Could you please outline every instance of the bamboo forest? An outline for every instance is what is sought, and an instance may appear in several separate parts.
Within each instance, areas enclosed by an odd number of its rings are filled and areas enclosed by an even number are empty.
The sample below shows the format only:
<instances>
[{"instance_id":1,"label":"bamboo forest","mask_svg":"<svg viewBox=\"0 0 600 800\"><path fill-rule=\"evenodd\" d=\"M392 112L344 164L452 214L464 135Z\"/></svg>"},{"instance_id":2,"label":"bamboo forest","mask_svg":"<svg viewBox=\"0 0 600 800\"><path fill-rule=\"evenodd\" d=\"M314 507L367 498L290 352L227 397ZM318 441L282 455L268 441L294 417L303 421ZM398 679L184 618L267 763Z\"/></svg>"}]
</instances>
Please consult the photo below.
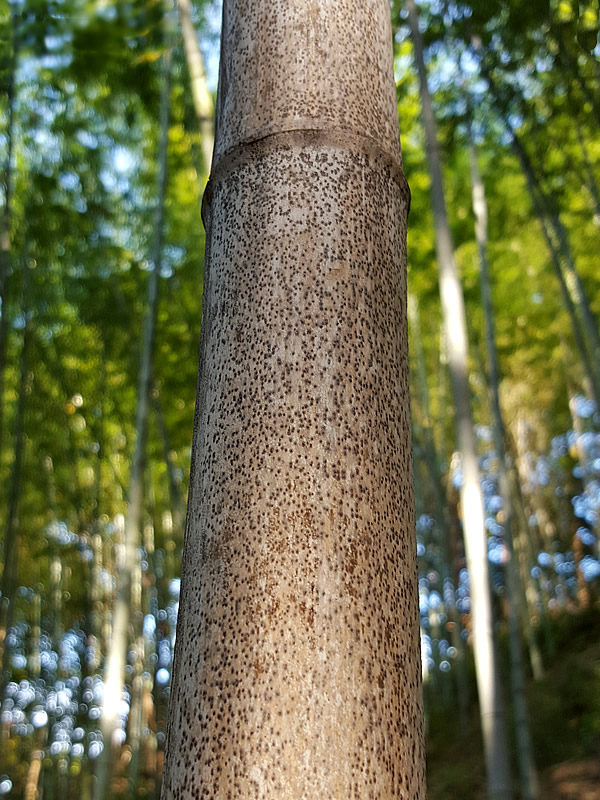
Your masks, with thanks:
<instances>
[{"instance_id":1,"label":"bamboo forest","mask_svg":"<svg viewBox=\"0 0 600 800\"><path fill-rule=\"evenodd\" d=\"M87 0L0 0L0 797L28 800L318 800L600 800L600 10L597 0Z\"/></svg>"}]
</instances>

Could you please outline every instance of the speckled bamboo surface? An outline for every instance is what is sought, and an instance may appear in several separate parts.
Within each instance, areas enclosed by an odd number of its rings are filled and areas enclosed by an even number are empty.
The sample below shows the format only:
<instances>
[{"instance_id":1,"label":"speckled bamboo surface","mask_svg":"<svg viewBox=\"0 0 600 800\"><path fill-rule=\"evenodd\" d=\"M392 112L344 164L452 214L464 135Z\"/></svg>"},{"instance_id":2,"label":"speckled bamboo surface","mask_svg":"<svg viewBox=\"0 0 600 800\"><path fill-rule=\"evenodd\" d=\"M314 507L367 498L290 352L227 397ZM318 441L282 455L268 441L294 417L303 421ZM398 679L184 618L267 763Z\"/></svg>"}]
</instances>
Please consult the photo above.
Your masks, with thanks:
<instances>
[{"instance_id":1,"label":"speckled bamboo surface","mask_svg":"<svg viewBox=\"0 0 600 800\"><path fill-rule=\"evenodd\" d=\"M166 800L351 800L425 799L413 504L411 480L406 313L406 220L409 196L402 170L393 77L389 8L387 0L225 0L214 164L203 210L207 233L200 372L164 793Z\"/></svg>"}]
</instances>

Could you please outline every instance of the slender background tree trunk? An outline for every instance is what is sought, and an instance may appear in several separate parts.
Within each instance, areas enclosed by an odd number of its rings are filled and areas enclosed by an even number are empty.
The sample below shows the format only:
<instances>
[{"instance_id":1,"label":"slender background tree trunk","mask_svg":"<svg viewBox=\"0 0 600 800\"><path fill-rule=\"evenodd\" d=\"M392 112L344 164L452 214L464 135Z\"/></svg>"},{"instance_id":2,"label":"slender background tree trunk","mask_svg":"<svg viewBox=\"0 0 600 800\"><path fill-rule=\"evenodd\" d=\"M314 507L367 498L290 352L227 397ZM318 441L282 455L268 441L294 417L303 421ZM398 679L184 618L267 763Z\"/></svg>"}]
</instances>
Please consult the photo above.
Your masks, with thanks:
<instances>
[{"instance_id":1,"label":"slender background tree trunk","mask_svg":"<svg viewBox=\"0 0 600 800\"><path fill-rule=\"evenodd\" d=\"M473 642L488 784L489 800L508 800L512 797L504 706L494 638L491 590L489 578L487 534L484 522L484 509L472 416L468 372L468 344L463 294L454 258L453 246L445 203L442 172L433 108L429 91L417 10L414 0L406 0L420 86L432 196L441 300L454 401L457 444L461 455L462 483L460 492L463 528L471 592L471 612L473 623Z\"/></svg>"},{"instance_id":2,"label":"slender background tree trunk","mask_svg":"<svg viewBox=\"0 0 600 800\"><path fill-rule=\"evenodd\" d=\"M468 680L464 640L461 635L462 626L461 617L455 601L456 593L450 553L450 534L448 522L448 512L442 480L440 461L435 443L425 365L425 358L421 335L419 311L416 298L409 294L408 299L408 311L414 346L414 351L417 367L418 404L424 417L423 426L424 452L430 485L433 495L442 564L440 570L442 582L441 593L451 626L450 637L457 654L455 665L457 695L459 715L463 734L467 733L468 719Z\"/></svg>"},{"instance_id":3,"label":"slender background tree trunk","mask_svg":"<svg viewBox=\"0 0 600 800\"><path fill-rule=\"evenodd\" d=\"M16 73L17 69L19 40L17 26L18 17L15 4L10 3L10 17L12 33L12 43L6 91L7 116L8 120L6 133L7 141L6 159L2 174L3 199L4 203L0 217L0 457L3 449L4 419L4 393L6 348L9 329L8 322L8 300L12 255L11 229L12 225L12 209L13 173L12 166L15 142Z\"/></svg>"},{"instance_id":4,"label":"slender background tree trunk","mask_svg":"<svg viewBox=\"0 0 600 800\"><path fill-rule=\"evenodd\" d=\"M140 565L141 528L143 509L143 480L146 437L150 404L150 394L152 378L152 366L165 219L170 91L171 51L170 46L164 53L163 77L158 168L157 207L151 255L152 268L148 277L148 296L139 367L136 424L136 439L130 474L123 561L118 570L117 579L117 594L113 611L112 634L105 666L105 679L101 726L104 746L97 776L96 795L99 799L108 800L112 797L111 779L114 763L114 737L117 729L120 700L125 678L125 668L132 610L141 618L139 603L133 610L134 585Z\"/></svg>"},{"instance_id":5,"label":"slender background tree trunk","mask_svg":"<svg viewBox=\"0 0 600 800\"><path fill-rule=\"evenodd\" d=\"M190 81L193 102L199 126L204 171L206 175L210 174L214 144L214 111L212 98L207 86L203 59L199 44L196 30L192 18L192 12L193 8L191 0L177 0L181 31Z\"/></svg>"},{"instance_id":6,"label":"slender background tree trunk","mask_svg":"<svg viewBox=\"0 0 600 800\"><path fill-rule=\"evenodd\" d=\"M539 787L532 749L526 696L519 616L519 607L521 598L520 579L513 540L514 516L509 476L510 470L505 444L505 428L500 402L500 374L497 356L490 275L487 254L487 231L488 211L484 185L479 168L475 147L472 141L469 148L474 213L476 221L475 230L479 253L482 305L484 314L493 425L493 438L498 466L499 487L503 502L503 517L504 539L509 555L509 559L505 569L506 581L505 591L508 605L510 661L510 671L518 761L522 796L523 800L536 800L539 796Z\"/></svg>"},{"instance_id":7,"label":"slender background tree trunk","mask_svg":"<svg viewBox=\"0 0 600 800\"><path fill-rule=\"evenodd\" d=\"M7 516L4 537L2 575L0 583L1 596L0 601L0 698L3 698L6 684L10 676L10 667L6 645L6 637L7 631L14 621L14 607L15 595L18 584L19 560L19 513L26 443L25 430L25 415L28 395L31 390L31 378L29 368L30 347L32 335L30 313L29 287L31 278L29 264L24 264L23 314L25 321L19 367L19 381L14 436L14 454L9 483Z\"/></svg>"}]
</instances>

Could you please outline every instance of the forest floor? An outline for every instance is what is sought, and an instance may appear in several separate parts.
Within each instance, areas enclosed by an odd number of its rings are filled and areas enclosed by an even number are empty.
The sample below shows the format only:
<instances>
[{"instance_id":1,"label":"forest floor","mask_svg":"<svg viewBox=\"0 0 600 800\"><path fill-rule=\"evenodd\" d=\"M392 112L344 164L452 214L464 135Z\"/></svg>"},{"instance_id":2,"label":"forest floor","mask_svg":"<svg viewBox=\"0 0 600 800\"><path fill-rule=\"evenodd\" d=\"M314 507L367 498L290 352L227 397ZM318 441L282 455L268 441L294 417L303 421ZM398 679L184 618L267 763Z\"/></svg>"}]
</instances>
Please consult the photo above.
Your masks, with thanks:
<instances>
[{"instance_id":1,"label":"forest floor","mask_svg":"<svg viewBox=\"0 0 600 800\"><path fill-rule=\"evenodd\" d=\"M568 761L546 770L542 778L541 784L543 789L542 796L548 800L600 800L600 759L596 757L585 759Z\"/></svg>"},{"instance_id":2,"label":"forest floor","mask_svg":"<svg viewBox=\"0 0 600 800\"><path fill-rule=\"evenodd\" d=\"M541 681L528 683L528 704L535 758L539 772L542 800L600 800L600 606L592 610L562 617L553 622L551 630L553 642L552 652L545 656L546 675ZM468 723L461 726L456 709L452 704L452 685L445 688L446 708L439 698L444 697L444 686L432 691L427 739L428 777L428 800L482 800L486 797L484 765L477 709L473 669L470 665L470 705ZM506 678L508 678L508 655L505 642L501 642ZM515 797L519 797L517 781L518 765L514 762Z\"/></svg>"}]
</instances>

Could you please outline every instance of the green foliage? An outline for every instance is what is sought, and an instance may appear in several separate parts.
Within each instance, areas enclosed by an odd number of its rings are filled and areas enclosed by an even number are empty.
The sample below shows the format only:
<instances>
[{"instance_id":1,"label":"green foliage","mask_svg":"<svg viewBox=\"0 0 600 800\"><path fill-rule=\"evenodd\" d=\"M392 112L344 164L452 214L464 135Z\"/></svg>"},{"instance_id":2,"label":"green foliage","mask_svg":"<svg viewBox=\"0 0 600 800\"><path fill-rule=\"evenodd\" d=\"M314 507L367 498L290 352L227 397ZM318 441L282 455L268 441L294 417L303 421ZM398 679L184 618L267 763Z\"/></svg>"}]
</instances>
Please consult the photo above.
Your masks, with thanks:
<instances>
[{"instance_id":1,"label":"green foliage","mask_svg":"<svg viewBox=\"0 0 600 800\"><path fill-rule=\"evenodd\" d=\"M31 327L24 478L20 503L21 583L31 586L40 581L47 587L48 525L58 519L82 537L125 509L128 466L134 440L137 365L155 202L159 75L165 25L172 28L177 18L156 0L101 5L78 0L54 4L12 2L0 15L2 80L15 68L15 126L13 137L11 230L12 252L6 313L10 321L5 396L7 430L14 426L24 317ZM161 386L168 430L184 490L188 472L200 319L204 234L199 215L202 187L194 166L198 135L190 116L189 84L181 46L173 70L165 243L159 312L155 380ZM71 596L64 609L65 625L80 618L83 599L77 548L65 560L75 559L65 588ZM3 483L7 487L14 458L9 438L0 455ZM39 478L45 458L52 460L54 488L50 504L47 488ZM148 444L150 459L162 462L163 445L156 428ZM156 500L160 514L171 506L164 474ZM23 270L30 272L28 297L24 296ZM5 137L0 157L6 158L8 143Z\"/></svg>"}]
</instances>

